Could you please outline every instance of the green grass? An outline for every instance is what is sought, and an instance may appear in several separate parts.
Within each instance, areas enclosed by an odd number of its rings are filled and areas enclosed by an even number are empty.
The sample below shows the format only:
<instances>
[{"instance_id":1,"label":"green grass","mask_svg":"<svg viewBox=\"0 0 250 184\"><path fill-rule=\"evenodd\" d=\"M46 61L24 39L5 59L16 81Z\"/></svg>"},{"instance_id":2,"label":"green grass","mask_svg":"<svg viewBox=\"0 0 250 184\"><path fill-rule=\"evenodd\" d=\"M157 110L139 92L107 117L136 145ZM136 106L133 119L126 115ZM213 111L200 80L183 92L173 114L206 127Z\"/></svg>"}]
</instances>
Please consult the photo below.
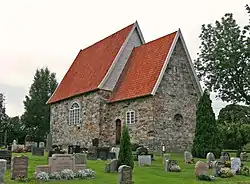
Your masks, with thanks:
<instances>
[{"instance_id":1,"label":"green grass","mask_svg":"<svg viewBox=\"0 0 250 184\"><path fill-rule=\"evenodd\" d=\"M208 182L197 181L194 175L194 164L185 164L183 160L183 154L172 154L172 159L178 160L178 163L181 168L181 172L175 173L165 172L161 158L162 157L156 157L156 161L153 161L151 166L143 167L139 167L136 161L134 172L133 170L133 181L137 184L159 184L164 183L175 184L199 184L206 183ZM54 184L62 184L66 183L73 184L82 184L86 183L91 184L117 184L118 178L118 173L104 173L104 166L107 161L92 161L88 160L87 167L96 171L96 178L91 180L76 180L60 181L48 182ZM28 176L29 178L28 183L31 184L39 183L43 183L34 179L33 174L35 170L36 165L44 165L48 163L46 157L38 157L32 156L28 152L29 161ZM246 181L250 182L250 177L244 176L237 176L228 179L216 178L216 181L210 183L231 184L235 184L239 181ZM16 184L21 182L14 181L10 179L10 170L8 170L5 175L5 184ZM250 166L250 161L246 165ZM199 159L195 159L196 162ZM15 155L20 155L19 153Z\"/></svg>"}]
</instances>

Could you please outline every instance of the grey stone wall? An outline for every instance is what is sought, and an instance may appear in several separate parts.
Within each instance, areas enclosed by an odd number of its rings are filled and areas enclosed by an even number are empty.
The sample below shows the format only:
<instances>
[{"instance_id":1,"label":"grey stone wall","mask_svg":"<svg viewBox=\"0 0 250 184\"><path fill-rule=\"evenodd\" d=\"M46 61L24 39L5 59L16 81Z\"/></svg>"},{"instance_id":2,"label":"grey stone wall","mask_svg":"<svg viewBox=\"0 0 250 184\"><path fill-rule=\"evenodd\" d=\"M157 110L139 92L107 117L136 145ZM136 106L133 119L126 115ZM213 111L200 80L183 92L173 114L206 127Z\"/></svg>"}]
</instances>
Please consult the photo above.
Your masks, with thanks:
<instances>
[{"instance_id":1,"label":"grey stone wall","mask_svg":"<svg viewBox=\"0 0 250 184\"><path fill-rule=\"evenodd\" d=\"M101 95L96 91L79 96L68 99L51 105L51 115L50 120L52 136L53 144L63 144L61 145L75 144L79 143L84 146L90 146L92 143L92 139L99 138L100 120L102 118L102 114L100 112L101 105L103 100ZM69 125L69 110L71 106L75 102L77 102L81 105L80 116L82 118L82 122L79 126L73 125Z\"/></svg>"},{"instance_id":2,"label":"grey stone wall","mask_svg":"<svg viewBox=\"0 0 250 184\"><path fill-rule=\"evenodd\" d=\"M112 145L115 145L116 135L116 120L120 118L122 126L126 123L126 112L129 110L134 110L135 112L135 123L133 124L129 124L128 126L131 138L131 142L138 143L142 143L146 141L147 142L150 137L150 132L154 131L153 126L153 105L152 101L154 97L150 96L149 97L145 97L134 99L119 102L108 104L108 107L105 116L107 118L105 122L102 127L101 135L103 140Z\"/></svg>"},{"instance_id":3,"label":"grey stone wall","mask_svg":"<svg viewBox=\"0 0 250 184\"><path fill-rule=\"evenodd\" d=\"M194 87L195 83L194 79L191 74L191 69L185 52L180 40L178 40L172 56L170 60L160 85L154 97L154 103L155 131L155 138L154 142L155 146L155 149L160 149L162 143L166 144L166 149L170 151L177 151L190 150L191 148L194 136L196 123L196 107L198 100L198 93Z\"/></svg>"}]
</instances>

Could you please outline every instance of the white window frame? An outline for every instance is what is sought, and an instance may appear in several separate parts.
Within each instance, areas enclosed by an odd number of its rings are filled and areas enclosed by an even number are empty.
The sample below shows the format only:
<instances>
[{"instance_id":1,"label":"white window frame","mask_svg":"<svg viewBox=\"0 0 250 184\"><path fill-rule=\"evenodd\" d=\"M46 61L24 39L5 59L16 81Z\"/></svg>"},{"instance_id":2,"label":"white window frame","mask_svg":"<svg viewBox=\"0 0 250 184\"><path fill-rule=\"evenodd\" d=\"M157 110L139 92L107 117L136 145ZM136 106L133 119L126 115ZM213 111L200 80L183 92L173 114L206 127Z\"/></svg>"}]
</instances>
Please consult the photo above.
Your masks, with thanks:
<instances>
[{"instance_id":1,"label":"white window frame","mask_svg":"<svg viewBox=\"0 0 250 184\"><path fill-rule=\"evenodd\" d=\"M81 115L81 107L79 103L75 102L71 104L69 111L69 125L70 125L74 124L72 125L80 124L81 120L80 116L81 117L80 113Z\"/></svg>"},{"instance_id":2,"label":"white window frame","mask_svg":"<svg viewBox=\"0 0 250 184\"><path fill-rule=\"evenodd\" d=\"M134 110L130 110L126 111L126 124L130 125L128 124L134 124L136 120L136 115Z\"/></svg>"}]
</instances>

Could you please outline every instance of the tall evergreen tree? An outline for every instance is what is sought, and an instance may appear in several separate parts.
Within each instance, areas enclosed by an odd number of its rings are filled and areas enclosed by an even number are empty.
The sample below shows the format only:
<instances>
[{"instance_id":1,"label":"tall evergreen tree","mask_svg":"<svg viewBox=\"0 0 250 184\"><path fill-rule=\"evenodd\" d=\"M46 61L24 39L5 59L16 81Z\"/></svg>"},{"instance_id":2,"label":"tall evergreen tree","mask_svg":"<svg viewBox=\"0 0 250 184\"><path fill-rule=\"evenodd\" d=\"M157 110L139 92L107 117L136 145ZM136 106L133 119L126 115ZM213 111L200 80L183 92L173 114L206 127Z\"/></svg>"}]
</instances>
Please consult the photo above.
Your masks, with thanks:
<instances>
[{"instance_id":1,"label":"tall evergreen tree","mask_svg":"<svg viewBox=\"0 0 250 184\"><path fill-rule=\"evenodd\" d=\"M120 144L120 149L118 159L118 166L123 165L127 165L132 167L133 169L134 165L132 151L132 149L130 139L128 128L126 125L124 125L121 139Z\"/></svg>"},{"instance_id":2,"label":"tall evergreen tree","mask_svg":"<svg viewBox=\"0 0 250 184\"><path fill-rule=\"evenodd\" d=\"M48 104L46 104L46 103L56 88L57 86L56 75L55 73L51 73L47 67L41 69L37 69L34 78L33 83L30 88L29 93L29 95L25 96L24 106L25 110L25 111L21 119L21 121L25 124L26 128L31 136L33 137L34 141L41 142L39 141L44 141L46 136L49 132L50 124L50 108Z\"/></svg>"},{"instance_id":3,"label":"tall evergreen tree","mask_svg":"<svg viewBox=\"0 0 250 184\"><path fill-rule=\"evenodd\" d=\"M211 106L212 101L210 100L210 96L207 90L205 90L202 97L200 99L198 103L196 114L196 127L195 136L193 144L192 153L195 157L204 158L205 158L207 153L209 152L213 152L216 156L219 156L221 151L221 144L219 132L217 124L215 119L215 115Z\"/></svg>"}]
</instances>

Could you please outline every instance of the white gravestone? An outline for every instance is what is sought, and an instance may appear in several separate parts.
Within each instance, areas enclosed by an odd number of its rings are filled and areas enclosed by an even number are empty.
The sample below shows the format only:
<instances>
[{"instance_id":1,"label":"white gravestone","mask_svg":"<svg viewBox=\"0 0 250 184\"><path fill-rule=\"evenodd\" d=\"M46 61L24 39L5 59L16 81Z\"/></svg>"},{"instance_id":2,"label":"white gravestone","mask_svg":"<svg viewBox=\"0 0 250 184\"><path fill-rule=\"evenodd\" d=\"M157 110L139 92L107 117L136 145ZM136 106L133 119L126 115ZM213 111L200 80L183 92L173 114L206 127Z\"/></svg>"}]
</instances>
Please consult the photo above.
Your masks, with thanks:
<instances>
[{"instance_id":1,"label":"white gravestone","mask_svg":"<svg viewBox=\"0 0 250 184\"><path fill-rule=\"evenodd\" d=\"M239 171L241 165L241 161L240 158L231 158L231 168L233 171L235 175L237 171Z\"/></svg>"},{"instance_id":2,"label":"white gravestone","mask_svg":"<svg viewBox=\"0 0 250 184\"><path fill-rule=\"evenodd\" d=\"M138 158L138 164L140 167L144 165L151 165L152 164L151 157L150 155L139 155Z\"/></svg>"}]
</instances>

